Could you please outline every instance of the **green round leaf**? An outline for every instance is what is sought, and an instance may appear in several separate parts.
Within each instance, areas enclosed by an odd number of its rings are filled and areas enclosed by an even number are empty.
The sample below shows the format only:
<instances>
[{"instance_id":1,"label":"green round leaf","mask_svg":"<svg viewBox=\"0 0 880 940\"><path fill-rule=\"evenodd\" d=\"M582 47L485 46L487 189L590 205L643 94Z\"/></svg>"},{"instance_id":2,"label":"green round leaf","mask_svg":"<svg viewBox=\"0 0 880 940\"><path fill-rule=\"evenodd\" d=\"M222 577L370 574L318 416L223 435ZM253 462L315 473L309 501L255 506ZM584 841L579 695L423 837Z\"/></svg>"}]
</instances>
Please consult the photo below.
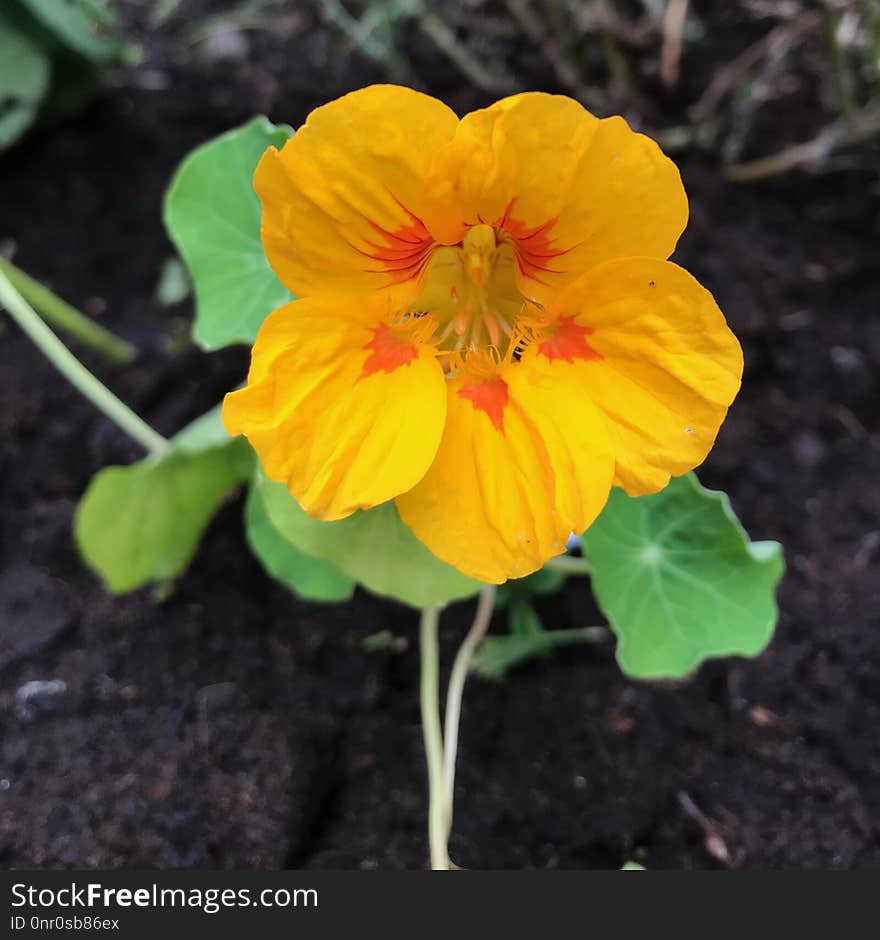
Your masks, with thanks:
<instances>
[{"instance_id":1,"label":"green round leaf","mask_svg":"<svg viewBox=\"0 0 880 940\"><path fill-rule=\"evenodd\" d=\"M632 499L616 488L601 516L581 538L592 572L592 585L598 602L618 638L617 657L623 672L638 678L682 677L708 658L730 655L755 656L769 643L778 615L774 592L784 570L781 548L777 542L751 542L733 512L726 494L704 489L692 473L674 480L659 494Z\"/></svg>"},{"instance_id":2,"label":"green round leaf","mask_svg":"<svg viewBox=\"0 0 880 940\"><path fill-rule=\"evenodd\" d=\"M208 413L183 431L164 454L147 458L129 466L105 467L94 476L79 505L75 522L75 537L82 556L113 593L126 593L152 581L169 581L186 569L198 546L202 533L226 496L253 473L253 454L242 439L227 439L218 446L209 432L216 425L213 411Z\"/></svg>"},{"instance_id":3,"label":"green round leaf","mask_svg":"<svg viewBox=\"0 0 880 940\"><path fill-rule=\"evenodd\" d=\"M286 586L298 596L306 600L326 602L339 602L349 600L354 591L355 582L329 562L307 555L282 536L272 523L266 511L258 487L252 486L249 491L245 507L245 532L250 548L270 576Z\"/></svg>"},{"instance_id":4,"label":"green round leaf","mask_svg":"<svg viewBox=\"0 0 880 940\"><path fill-rule=\"evenodd\" d=\"M260 204L251 182L258 160L269 146L281 146L293 131L287 126L275 126L264 117L257 117L241 127L227 132L196 149L180 164L165 198L164 222L170 236L186 264L193 284L196 298L196 314L193 335L197 343L209 352L235 343L253 343L262 321L275 309L290 301L293 297L276 278L264 255L260 239Z\"/></svg>"},{"instance_id":5,"label":"green round leaf","mask_svg":"<svg viewBox=\"0 0 880 940\"><path fill-rule=\"evenodd\" d=\"M6 148L21 136L34 120L49 85L50 64L47 56L43 50L22 33L16 30L4 19L0 17L0 149Z\"/></svg>"},{"instance_id":6,"label":"green round leaf","mask_svg":"<svg viewBox=\"0 0 880 940\"><path fill-rule=\"evenodd\" d=\"M345 519L333 522L322 522L307 515L281 484L264 479L258 485L266 510L275 528L287 539L307 554L330 561L340 570L374 593L391 597L417 608L442 604L473 595L481 585L435 557L402 522L392 501L370 510L357 512Z\"/></svg>"}]
</instances>

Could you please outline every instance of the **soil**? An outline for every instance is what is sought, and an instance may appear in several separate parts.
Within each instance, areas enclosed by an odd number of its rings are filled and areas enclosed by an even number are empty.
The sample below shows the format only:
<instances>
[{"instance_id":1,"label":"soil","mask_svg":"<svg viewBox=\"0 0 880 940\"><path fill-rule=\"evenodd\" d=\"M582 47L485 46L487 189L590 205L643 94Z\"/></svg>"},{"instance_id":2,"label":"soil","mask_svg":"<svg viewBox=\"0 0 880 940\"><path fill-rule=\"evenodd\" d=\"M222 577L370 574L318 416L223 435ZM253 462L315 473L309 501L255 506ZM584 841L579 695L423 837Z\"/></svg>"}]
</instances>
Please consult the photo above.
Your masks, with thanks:
<instances>
[{"instance_id":1,"label":"soil","mask_svg":"<svg viewBox=\"0 0 880 940\"><path fill-rule=\"evenodd\" d=\"M745 187L723 182L715 156L686 153L679 160L692 205L692 222L675 258L712 289L744 346L747 366L743 389L700 478L727 491L752 537L782 540L787 560L777 636L761 658L712 662L681 684L629 682L615 666L612 640L527 665L499 684L471 680L465 696L452 856L466 868L617 867L630 858L653 868L863 868L880 866L880 423L880 262L876 181L859 172L812 176L794 173ZM340 607L302 604L268 579L242 542L240 498L222 508L189 571L164 600L148 590L110 598L77 558L70 527L78 498L98 468L140 458L137 448L78 397L8 320L0 342L2 530L0 601L0 865L18 868L417 868L426 866L425 789L413 613L363 592ZM248 56L218 59L180 39L203 5L189 3L158 30L147 30L149 4L127 3L126 20L145 48L145 60L73 120L40 128L0 161L0 237L15 240L17 263L144 350L135 366L113 367L85 353L82 357L117 393L163 433L172 433L241 381L248 353L239 348L208 356L178 341L192 312L187 304L164 309L154 297L160 266L173 252L161 225L161 197L175 166L191 147L259 112L296 125L322 101L386 75L350 48L304 4L278 33L247 32ZM416 34L409 52L426 87L461 111L489 102ZM800 138L815 93L807 80L792 90L753 147L756 156ZM595 617L586 584L571 582L541 608L548 626L580 626ZM690 89L705 86L714 63L712 51L696 54L680 97L655 94L648 123L681 116ZM471 617L470 605L460 603L443 616L443 655L447 664ZM725 61L755 38L719 16L716 54ZM365 652L363 639L385 628L410 642L405 652ZM520 72L528 86L555 90L549 72L524 55Z\"/></svg>"}]
</instances>

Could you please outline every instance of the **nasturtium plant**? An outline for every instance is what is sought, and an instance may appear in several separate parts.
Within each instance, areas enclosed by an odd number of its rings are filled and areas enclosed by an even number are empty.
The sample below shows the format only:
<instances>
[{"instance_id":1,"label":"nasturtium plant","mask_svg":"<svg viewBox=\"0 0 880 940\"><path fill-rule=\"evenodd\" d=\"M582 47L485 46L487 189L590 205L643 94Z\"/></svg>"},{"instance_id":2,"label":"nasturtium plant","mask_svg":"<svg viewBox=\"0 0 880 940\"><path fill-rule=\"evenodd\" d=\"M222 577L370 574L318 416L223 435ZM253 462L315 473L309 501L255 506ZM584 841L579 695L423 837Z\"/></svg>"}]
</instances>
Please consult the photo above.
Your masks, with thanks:
<instances>
[{"instance_id":1,"label":"nasturtium plant","mask_svg":"<svg viewBox=\"0 0 880 940\"><path fill-rule=\"evenodd\" d=\"M293 298L287 289L280 283L267 262L260 243L260 203L250 182L255 165L268 146L281 146L291 134L290 127L274 125L263 117L256 117L243 126L226 133L196 149L180 164L165 198L164 224L188 268L196 296L196 315L193 330L194 340L209 352L232 344L252 342L268 312Z\"/></svg>"},{"instance_id":2,"label":"nasturtium plant","mask_svg":"<svg viewBox=\"0 0 880 940\"><path fill-rule=\"evenodd\" d=\"M310 555L333 562L339 569L374 593L394 598L417 608L443 604L475 594L481 588L479 583L466 577L431 554L401 521L393 502L361 512L335 522L321 522L309 516L280 484L264 479L259 487L268 514L276 528L293 544Z\"/></svg>"},{"instance_id":3,"label":"nasturtium plant","mask_svg":"<svg viewBox=\"0 0 880 940\"><path fill-rule=\"evenodd\" d=\"M260 489L256 484L249 488L245 506L245 535L251 550L271 577L288 587L292 592L302 599L320 602L343 602L350 599L357 583L332 563L306 554L276 528L266 510Z\"/></svg>"},{"instance_id":4,"label":"nasturtium plant","mask_svg":"<svg viewBox=\"0 0 880 940\"><path fill-rule=\"evenodd\" d=\"M616 639L619 666L634 679L681 678L710 657L759 654L770 639L777 615L774 593L784 567L777 542L750 542L724 494L704 490L691 471L704 460L739 388L743 354L710 293L668 259L687 220L687 202L678 172L656 144L617 118L597 119L571 98L520 94L460 119L442 103L406 88L374 85L319 108L297 134L260 116L200 147L182 161L165 199L165 221L195 287L195 340L208 351L237 343L254 344L247 381L220 404L167 442L76 365L0 270L0 300L73 382L152 453L131 467L107 467L93 478L77 513L76 534L82 555L112 592L181 577L210 519L224 500L243 488L245 541L269 576L303 599L342 603L357 587L420 609L421 707L429 779L431 867L446 868L463 681L470 670L499 681L525 662L608 636L586 593L588 583ZM477 595L476 617L452 665L443 730L439 722L437 623L442 607ZM581 624L548 624L540 606L570 578L583 593ZM506 618L506 631L486 636L495 612Z\"/></svg>"},{"instance_id":5,"label":"nasturtium plant","mask_svg":"<svg viewBox=\"0 0 880 940\"><path fill-rule=\"evenodd\" d=\"M660 493L635 499L616 489L598 520L582 537L583 549L590 566L593 592L617 637L617 657L623 671L637 678L677 678L689 673L707 658L732 655L752 656L761 652L770 640L778 614L774 593L784 568L780 544L771 541L751 542L732 510L727 494L704 489L693 473L673 480Z\"/></svg>"},{"instance_id":6,"label":"nasturtium plant","mask_svg":"<svg viewBox=\"0 0 880 940\"><path fill-rule=\"evenodd\" d=\"M112 66L133 64L137 58L137 49L121 36L117 16L111 7L100 0L5 0L0 15L0 151L14 143L37 118L40 112L68 112L80 107L93 92L102 71Z\"/></svg>"},{"instance_id":7,"label":"nasturtium plant","mask_svg":"<svg viewBox=\"0 0 880 940\"><path fill-rule=\"evenodd\" d=\"M508 581L497 589L495 597L495 608L504 613L507 629L506 633L488 636L483 640L474 656L472 667L475 672L486 678L498 680L505 678L513 669L536 658L547 659L556 650L569 646L593 642L603 638L606 631L601 626L590 626L567 629L546 628L537 607L539 599L559 591L566 579L565 572L553 567L545 567L527 577ZM586 575L586 568L579 565L577 559L571 559L572 569Z\"/></svg>"},{"instance_id":8,"label":"nasturtium plant","mask_svg":"<svg viewBox=\"0 0 880 940\"><path fill-rule=\"evenodd\" d=\"M92 480L80 504L75 521L76 540L82 555L111 592L124 593L153 582L169 582L181 574L191 561L205 528L225 498L253 474L253 455L242 442L227 438L218 440L213 431L217 421L210 414L182 431L166 449L129 466L112 466L102 469Z\"/></svg>"},{"instance_id":9,"label":"nasturtium plant","mask_svg":"<svg viewBox=\"0 0 880 940\"><path fill-rule=\"evenodd\" d=\"M530 601L514 597L507 605L507 633L502 635L492 635L485 637L474 656L472 667L477 674L489 679L499 680L505 678L512 669L537 658L547 659L554 652L566 647L598 642L602 639L605 632L601 626L546 629L536 608Z\"/></svg>"},{"instance_id":10,"label":"nasturtium plant","mask_svg":"<svg viewBox=\"0 0 880 940\"><path fill-rule=\"evenodd\" d=\"M308 515L330 523L392 500L404 525L436 556L473 579L496 584L532 573L564 550L569 534L586 530L603 509L613 484L635 496L651 493L703 461L740 386L743 352L709 291L668 259L687 221L687 201L678 171L652 140L631 130L621 118L597 119L571 98L535 93L517 95L460 119L442 102L404 87L372 85L323 106L280 149L269 146L253 173L263 208L261 232L264 251L278 277L298 300L272 311L258 330L246 385L226 395L222 414L228 431L247 437L268 477L282 482Z\"/></svg>"}]
</instances>

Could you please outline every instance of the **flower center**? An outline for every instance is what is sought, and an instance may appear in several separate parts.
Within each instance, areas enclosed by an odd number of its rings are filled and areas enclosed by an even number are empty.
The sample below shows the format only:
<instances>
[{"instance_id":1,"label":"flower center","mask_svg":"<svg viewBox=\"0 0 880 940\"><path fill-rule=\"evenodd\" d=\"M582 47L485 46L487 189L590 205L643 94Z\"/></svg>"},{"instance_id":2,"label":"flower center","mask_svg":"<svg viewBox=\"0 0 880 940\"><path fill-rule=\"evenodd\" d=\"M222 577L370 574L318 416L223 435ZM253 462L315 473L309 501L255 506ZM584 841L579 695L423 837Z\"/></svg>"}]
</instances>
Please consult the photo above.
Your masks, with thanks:
<instances>
[{"instance_id":1,"label":"flower center","mask_svg":"<svg viewBox=\"0 0 880 940\"><path fill-rule=\"evenodd\" d=\"M437 247L426 270L421 293L412 308L416 311L432 314L437 324L435 339L439 351L464 354L472 351L494 349L502 359L508 354L512 336L517 334L517 323L526 310L526 300L516 286L514 247L504 231L485 224L470 226L459 246Z\"/></svg>"}]
</instances>

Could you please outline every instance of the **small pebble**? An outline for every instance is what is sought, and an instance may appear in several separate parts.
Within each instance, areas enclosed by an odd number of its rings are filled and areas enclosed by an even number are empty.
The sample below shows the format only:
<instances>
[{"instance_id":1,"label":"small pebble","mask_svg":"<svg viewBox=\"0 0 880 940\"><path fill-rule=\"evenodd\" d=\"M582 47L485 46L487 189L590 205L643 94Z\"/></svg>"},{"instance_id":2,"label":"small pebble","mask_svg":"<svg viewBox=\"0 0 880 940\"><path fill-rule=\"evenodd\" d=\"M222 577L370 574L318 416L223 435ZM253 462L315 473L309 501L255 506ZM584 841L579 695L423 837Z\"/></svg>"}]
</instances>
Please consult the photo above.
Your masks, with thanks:
<instances>
[{"instance_id":1,"label":"small pebble","mask_svg":"<svg viewBox=\"0 0 880 940\"><path fill-rule=\"evenodd\" d=\"M232 62L241 61L247 58L250 48L248 40L244 33L235 29L221 26L211 31L202 44L201 52L203 57L210 62Z\"/></svg>"},{"instance_id":2,"label":"small pebble","mask_svg":"<svg viewBox=\"0 0 880 940\"><path fill-rule=\"evenodd\" d=\"M859 372L863 370L865 365L865 359L863 354L858 350L850 347L838 346L831 347L830 356L833 364L840 372L847 373Z\"/></svg>"},{"instance_id":3,"label":"small pebble","mask_svg":"<svg viewBox=\"0 0 880 940\"><path fill-rule=\"evenodd\" d=\"M67 690L67 684L62 680L55 679L51 680L35 680L24 683L15 693L15 715L22 721L31 721L40 715L47 714L55 711L60 707L61 701Z\"/></svg>"},{"instance_id":4,"label":"small pebble","mask_svg":"<svg viewBox=\"0 0 880 940\"><path fill-rule=\"evenodd\" d=\"M220 682L203 687L196 692L195 699L199 709L204 714L219 712L229 707L236 701L238 689L233 682Z\"/></svg>"},{"instance_id":5,"label":"small pebble","mask_svg":"<svg viewBox=\"0 0 880 940\"><path fill-rule=\"evenodd\" d=\"M872 530L864 535L860 540L858 549L853 559L853 563L856 569L863 570L874 560L880 558L880 530Z\"/></svg>"},{"instance_id":6,"label":"small pebble","mask_svg":"<svg viewBox=\"0 0 880 940\"><path fill-rule=\"evenodd\" d=\"M804 275L807 280L816 283L820 283L825 282L828 278L829 273L828 269L825 265L815 262L808 262L804 268Z\"/></svg>"},{"instance_id":7,"label":"small pebble","mask_svg":"<svg viewBox=\"0 0 880 940\"><path fill-rule=\"evenodd\" d=\"M755 705L750 708L748 715L750 721L756 726L762 728L770 727L778 723L778 718L773 712L761 705Z\"/></svg>"},{"instance_id":8,"label":"small pebble","mask_svg":"<svg viewBox=\"0 0 880 940\"><path fill-rule=\"evenodd\" d=\"M805 431L796 436L793 443L794 454L798 463L805 467L810 468L817 466L824 458L826 454L826 447L819 437L809 431Z\"/></svg>"}]
</instances>

